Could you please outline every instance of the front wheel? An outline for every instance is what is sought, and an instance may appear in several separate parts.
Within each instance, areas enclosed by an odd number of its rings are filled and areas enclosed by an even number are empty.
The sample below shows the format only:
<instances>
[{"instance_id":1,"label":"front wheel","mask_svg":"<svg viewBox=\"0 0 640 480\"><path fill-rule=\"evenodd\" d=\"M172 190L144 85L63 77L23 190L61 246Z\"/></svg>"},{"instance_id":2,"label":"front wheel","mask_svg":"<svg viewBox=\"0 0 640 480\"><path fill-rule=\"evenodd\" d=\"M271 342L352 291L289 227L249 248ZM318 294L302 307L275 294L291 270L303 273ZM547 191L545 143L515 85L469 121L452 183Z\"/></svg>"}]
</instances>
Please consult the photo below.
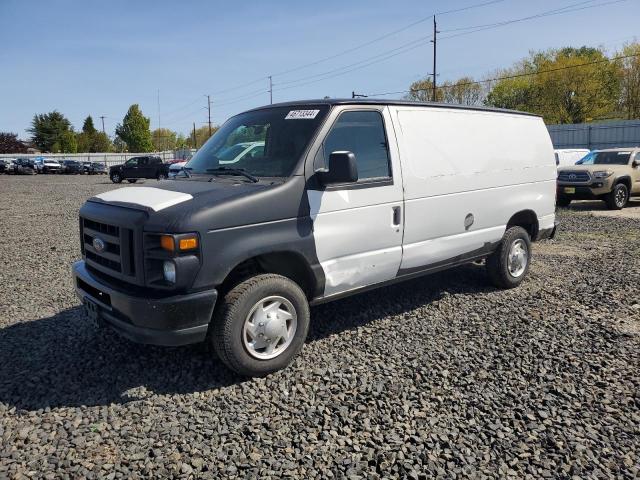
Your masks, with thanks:
<instances>
[{"instance_id":1,"label":"front wheel","mask_svg":"<svg viewBox=\"0 0 640 480\"><path fill-rule=\"evenodd\" d=\"M167 179L167 175L164 173L160 173L157 175L157 179L158 181Z\"/></svg>"},{"instance_id":2,"label":"front wheel","mask_svg":"<svg viewBox=\"0 0 640 480\"><path fill-rule=\"evenodd\" d=\"M111 174L110 178L112 182L117 184L122 182L122 178L120 174L118 173L114 173L112 174Z\"/></svg>"},{"instance_id":3,"label":"front wheel","mask_svg":"<svg viewBox=\"0 0 640 480\"><path fill-rule=\"evenodd\" d=\"M528 234L522 227L511 227L505 233L497 249L487 258L486 265L487 271L492 282L496 287L506 289L517 287L523 280L528 272L531 258L531 242Z\"/></svg>"},{"instance_id":4,"label":"front wheel","mask_svg":"<svg viewBox=\"0 0 640 480\"><path fill-rule=\"evenodd\" d=\"M558 207L562 207L565 208L569 206L572 200L570 197L560 196L557 199L556 203Z\"/></svg>"},{"instance_id":5,"label":"front wheel","mask_svg":"<svg viewBox=\"0 0 640 480\"><path fill-rule=\"evenodd\" d=\"M625 207L628 201L629 197L629 191L627 187L624 183L619 183L614 186L612 191L605 197L605 201L609 209L614 210L619 210Z\"/></svg>"},{"instance_id":6,"label":"front wheel","mask_svg":"<svg viewBox=\"0 0 640 480\"><path fill-rule=\"evenodd\" d=\"M281 369L289 365L302 348L308 332L310 320L309 306L305 294L297 284L285 277L273 274L261 274L250 278L239 284L227 293L215 313L210 329L213 346L220 359L233 371L246 376L263 376Z\"/></svg>"}]
</instances>

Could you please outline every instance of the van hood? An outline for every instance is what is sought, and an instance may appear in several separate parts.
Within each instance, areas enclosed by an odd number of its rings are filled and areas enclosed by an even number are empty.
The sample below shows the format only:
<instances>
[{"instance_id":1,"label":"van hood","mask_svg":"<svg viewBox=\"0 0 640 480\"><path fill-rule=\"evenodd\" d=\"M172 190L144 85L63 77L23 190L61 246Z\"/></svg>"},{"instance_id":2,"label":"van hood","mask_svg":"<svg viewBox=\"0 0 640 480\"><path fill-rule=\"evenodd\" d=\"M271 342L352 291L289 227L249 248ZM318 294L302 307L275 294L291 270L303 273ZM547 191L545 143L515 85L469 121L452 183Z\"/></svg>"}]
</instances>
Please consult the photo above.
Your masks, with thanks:
<instances>
[{"instance_id":1,"label":"van hood","mask_svg":"<svg viewBox=\"0 0 640 480\"><path fill-rule=\"evenodd\" d=\"M144 210L150 213L158 212L183 203L182 207L190 207L184 203L200 200L196 203L202 203L202 197L206 197L206 203L210 205L222 202L226 199L237 196L244 195L258 189L264 189L266 185L260 185L240 183L222 182L170 181L160 181L152 187L142 186L135 186L125 187L103 193L90 198L89 201L109 204L124 207Z\"/></svg>"},{"instance_id":2,"label":"van hood","mask_svg":"<svg viewBox=\"0 0 640 480\"><path fill-rule=\"evenodd\" d=\"M169 180L153 182L153 186L134 186L120 188L94 196L88 202L107 206L122 207L146 212L145 230L153 232L176 232L204 231L296 217L300 210L300 201L305 184L304 177L293 177L286 181L273 181L263 180L257 183L240 182L225 178L211 181L193 180Z\"/></svg>"}]
</instances>

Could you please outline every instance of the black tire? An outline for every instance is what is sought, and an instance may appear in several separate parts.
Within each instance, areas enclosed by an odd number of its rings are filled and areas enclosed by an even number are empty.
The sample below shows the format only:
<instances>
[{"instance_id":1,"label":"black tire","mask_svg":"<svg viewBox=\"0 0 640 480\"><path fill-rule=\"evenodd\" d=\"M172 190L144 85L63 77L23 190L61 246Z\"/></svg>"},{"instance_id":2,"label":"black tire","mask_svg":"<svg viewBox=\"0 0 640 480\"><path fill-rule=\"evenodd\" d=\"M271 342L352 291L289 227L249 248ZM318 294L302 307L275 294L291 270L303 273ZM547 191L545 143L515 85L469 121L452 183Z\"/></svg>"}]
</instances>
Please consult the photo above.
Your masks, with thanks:
<instances>
[{"instance_id":1,"label":"black tire","mask_svg":"<svg viewBox=\"0 0 640 480\"><path fill-rule=\"evenodd\" d=\"M130 183L136 183L137 181L137 179L128 179L126 180Z\"/></svg>"},{"instance_id":2,"label":"black tire","mask_svg":"<svg viewBox=\"0 0 640 480\"><path fill-rule=\"evenodd\" d=\"M605 196L605 202L608 208L612 210L619 210L625 207L629 199L629 191L627 186L623 183L617 183L614 187L610 193Z\"/></svg>"},{"instance_id":3,"label":"black tire","mask_svg":"<svg viewBox=\"0 0 640 480\"><path fill-rule=\"evenodd\" d=\"M116 172L117 173L112 173L110 176L111 181L114 183L118 184L122 182L122 178L120 174Z\"/></svg>"},{"instance_id":4,"label":"black tire","mask_svg":"<svg viewBox=\"0 0 640 480\"><path fill-rule=\"evenodd\" d=\"M570 197L562 196L557 197L556 205L559 207L565 208L569 206L572 200Z\"/></svg>"},{"instance_id":5,"label":"black tire","mask_svg":"<svg viewBox=\"0 0 640 480\"><path fill-rule=\"evenodd\" d=\"M297 284L288 278L274 274L259 274L240 283L227 293L216 309L210 328L210 338L214 349L221 360L232 370L244 376L263 376L284 368L289 365L302 348L308 332L310 319L309 306L305 294ZM277 357L270 359L259 359L249 353L243 339L245 322L254 307L269 296L279 296L289 301L295 311L297 326L290 343Z\"/></svg>"},{"instance_id":6,"label":"black tire","mask_svg":"<svg viewBox=\"0 0 640 480\"><path fill-rule=\"evenodd\" d=\"M527 275L531 261L531 242L528 232L521 227L516 226L508 229L505 233L498 247L487 259L486 266L489 277L494 285L499 288L506 289L517 287ZM509 268L509 256L512 246L518 242L526 247L525 257L527 261L523 271L514 275Z\"/></svg>"},{"instance_id":7,"label":"black tire","mask_svg":"<svg viewBox=\"0 0 640 480\"><path fill-rule=\"evenodd\" d=\"M157 178L158 181L167 179L167 175L164 173L158 173Z\"/></svg>"}]
</instances>

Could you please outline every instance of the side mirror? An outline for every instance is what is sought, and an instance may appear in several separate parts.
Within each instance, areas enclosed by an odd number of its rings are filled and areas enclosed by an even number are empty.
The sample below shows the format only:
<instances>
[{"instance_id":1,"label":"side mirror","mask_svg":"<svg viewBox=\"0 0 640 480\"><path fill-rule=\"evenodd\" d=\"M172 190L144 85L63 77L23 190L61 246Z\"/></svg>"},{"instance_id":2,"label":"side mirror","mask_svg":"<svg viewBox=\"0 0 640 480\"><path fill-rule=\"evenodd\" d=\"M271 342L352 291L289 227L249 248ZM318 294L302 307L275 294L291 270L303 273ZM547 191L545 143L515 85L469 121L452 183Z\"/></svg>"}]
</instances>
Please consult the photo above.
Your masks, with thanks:
<instances>
[{"instance_id":1,"label":"side mirror","mask_svg":"<svg viewBox=\"0 0 640 480\"><path fill-rule=\"evenodd\" d=\"M633 159L632 166L633 168L637 168L640 164L639 160L635 159L634 161Z\"/></svg>"},{"instance_id":2,"label":"side mirror","mask_svg":"<svg viewBox=\"0 0 640 480\"><path fill-rule=\"evenodd\" d=\"M328 170L323 172L319 172L321 182L326 185L332 184L349 183L357 182L358 176L356 158L354 153L347 151L335 151L330 154L329 161Z\"/></svg>"}]
</instances>

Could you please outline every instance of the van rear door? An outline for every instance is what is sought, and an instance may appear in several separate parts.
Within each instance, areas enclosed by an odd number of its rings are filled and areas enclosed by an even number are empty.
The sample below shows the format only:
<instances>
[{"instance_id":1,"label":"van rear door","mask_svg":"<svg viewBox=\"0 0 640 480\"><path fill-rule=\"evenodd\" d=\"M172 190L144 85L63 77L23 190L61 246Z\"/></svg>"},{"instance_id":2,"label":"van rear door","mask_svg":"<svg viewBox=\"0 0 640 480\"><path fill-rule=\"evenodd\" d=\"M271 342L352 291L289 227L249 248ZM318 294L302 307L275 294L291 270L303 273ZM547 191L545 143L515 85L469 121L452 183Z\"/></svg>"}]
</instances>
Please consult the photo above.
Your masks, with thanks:
<instances>
[{"instance_id":1,"label":"van rear door","mask_svg":"<svg viewBox=\"0 0 640 480\"><path fill-rule=\"evenodd\" d=\"M358 170L358 182L327 186L308 190L308 195L317 255L325 276L324 297L329 296L392 279L397 275L402 256L403 214L402 180L395 137L387 108L346 106L334 109L320 137L324 139L321 145L315 145L313 168L315 172L327 165L329 156L333 151L349 151L355 154Z\"/></svg>"}]
</instances>

